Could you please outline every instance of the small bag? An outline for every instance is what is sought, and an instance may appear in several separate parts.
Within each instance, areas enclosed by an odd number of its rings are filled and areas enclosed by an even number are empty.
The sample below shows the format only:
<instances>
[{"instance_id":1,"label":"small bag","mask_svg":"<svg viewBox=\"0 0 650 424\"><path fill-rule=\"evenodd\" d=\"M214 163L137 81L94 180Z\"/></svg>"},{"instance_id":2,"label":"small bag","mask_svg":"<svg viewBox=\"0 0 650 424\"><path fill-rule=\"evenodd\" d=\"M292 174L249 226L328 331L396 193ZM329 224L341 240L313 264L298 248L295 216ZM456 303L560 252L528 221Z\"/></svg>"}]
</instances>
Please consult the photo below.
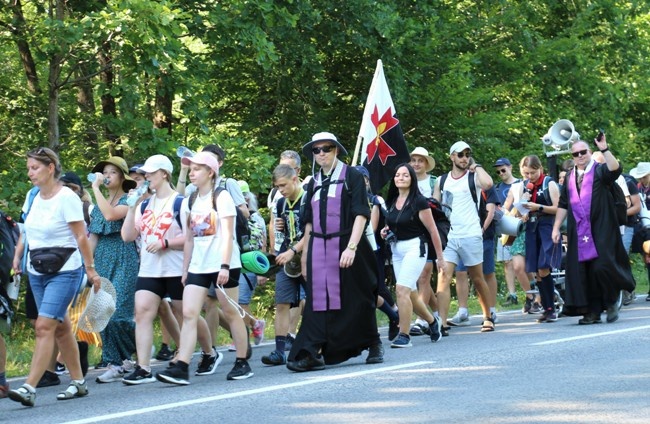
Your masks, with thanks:
<instances>
[{"instance_id":1,"label":"small bag","mask_svg":"<svg viewBox=\"0 0 650 424\"><path fill-rule=\"evenodd\" d=\"M0 334L9 334L11 330L11 326L12 320L14 313L12 309L10 300L3 296L3 294L0 294Z\"/></svg>"},{"instance_id":2,"label":"small bag","mask_svg":"<svg viewBox=\"0 0 650 424\"><path fill-rule=\"evenodd\" d=\"M48 248L30 249L30 262L33 268L38 272L42 274L52 274L57 272L61 269L71 256L77 249L75 248L53 247Z\"/></svg>"}]
</instances>

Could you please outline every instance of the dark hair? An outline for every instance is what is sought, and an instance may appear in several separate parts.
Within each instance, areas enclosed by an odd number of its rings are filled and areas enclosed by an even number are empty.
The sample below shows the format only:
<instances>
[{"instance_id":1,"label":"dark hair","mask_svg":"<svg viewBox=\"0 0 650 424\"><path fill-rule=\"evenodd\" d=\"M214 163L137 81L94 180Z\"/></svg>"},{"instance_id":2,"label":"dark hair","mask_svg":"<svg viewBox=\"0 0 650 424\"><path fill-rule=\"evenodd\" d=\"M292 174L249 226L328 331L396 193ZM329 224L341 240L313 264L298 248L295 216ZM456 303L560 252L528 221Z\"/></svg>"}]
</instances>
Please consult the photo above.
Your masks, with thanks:
<instances>
[{"instance_id":1,"label":"dark hair","mask_svg":"<svg viewBox=\"0 0 650 424\"><path fill-rule=\"evenodd\" d=\"M208 152L214 154L218 156L220 161L224 161L225 159L225 152L222 148L215 144L210 144L203 147L201 151Z\"/></svg>"},{"instance_id":2,"label":"dark hair","mask_svg":"<svg viewBox=\"0 0 650 424\"><path fill-rule=\"evenodd\" d=\"M60 161L58 156L52 149L45 147L41 147L28 151L26 155L29 158L34 159L46 165L54 164L55 171L54 172L54 177L57 178L61 175L62 169Z\"/></svg>"},{"instance_id":3,"label":"dark hair","mask_svg":"<svg viewBox=\"0 0 650 424\"><path fill-rule=\"evenodd\" d=\"M417 180L417 176L412 166L408 163L403 163L395 166L395 174L401 167L405 167L408 171L411 178L411 184L409 189L409 193L407 198L407 202L413 204L415 199L420 193L418 186ZM387 196L387 204L390 209L397 199L399 195L399 190L395 185L394 178L392 178L388 189Z\"/></svg>"},{"instance_id":4,"label":"dark hair","mask_svg":"<svg viewBox=\"0 0 650 424\"><path fill-rule=\"evenodd\" d=\"M284 164L279 164L274 170L272 174L272 180L274 184L279 178L285 178L289 179L297 176L296 171L290 165Z\"/></svg>"}]
</instances>

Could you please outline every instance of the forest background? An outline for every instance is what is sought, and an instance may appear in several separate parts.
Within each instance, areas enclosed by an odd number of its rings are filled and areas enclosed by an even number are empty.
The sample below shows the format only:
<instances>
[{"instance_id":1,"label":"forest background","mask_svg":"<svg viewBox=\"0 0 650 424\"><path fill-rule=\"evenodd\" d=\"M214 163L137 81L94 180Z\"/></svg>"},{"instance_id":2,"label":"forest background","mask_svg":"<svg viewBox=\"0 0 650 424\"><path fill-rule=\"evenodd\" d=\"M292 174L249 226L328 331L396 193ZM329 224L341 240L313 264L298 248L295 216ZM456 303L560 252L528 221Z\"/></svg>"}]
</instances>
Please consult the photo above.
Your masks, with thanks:
<instances>
[{"instance_id":1,"label":"forest background","mask_svg":"<svg viewBox=\"0 0 650 424\"><path fill-rule=\"evenodd\" d=\"M504 155L515 161L527 154L545 155L540 138L557 119L570 119L584 138L591 141L600 127L606 130L612 150L628 171L640 160L650 161L650 5L644 1L520 1L312 0L203 0L79 0L57 1L0 0L0 195L5 209L15 216L30 185L25 168L25 150L47 145L60 153L64 169L84 174L98 161L112 154L124 156L131 165L159 152L172 157L179 144L195 148L215 142L227 149L225 175L249 181L252 191L263 194L271 189L270 173L281 151L289 148L297 150L317 131L331 131L351 150L355 143L377 59L382 59L389 86L409 149L424 145L438 161L437 174L448 170L448 147L460 138L471 143L478 161L487 164ZM312 164L303 164L304 175Z\"/></svg>"}]
</instances>

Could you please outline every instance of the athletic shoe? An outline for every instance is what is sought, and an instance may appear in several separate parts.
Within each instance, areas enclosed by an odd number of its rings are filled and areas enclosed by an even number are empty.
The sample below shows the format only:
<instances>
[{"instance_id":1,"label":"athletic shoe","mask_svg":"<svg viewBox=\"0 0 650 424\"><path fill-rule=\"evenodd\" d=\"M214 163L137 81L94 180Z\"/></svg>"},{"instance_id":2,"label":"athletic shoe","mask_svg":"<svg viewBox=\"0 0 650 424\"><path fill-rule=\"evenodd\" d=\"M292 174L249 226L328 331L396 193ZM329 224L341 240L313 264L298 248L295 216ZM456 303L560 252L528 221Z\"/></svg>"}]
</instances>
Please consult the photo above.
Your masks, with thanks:
<instances>
[{"instance_id":1,"label":"athletic shoe","mask_svg":"<svg viewBox=\"0 0 650 424\"><path fill-rule=\"evenodd\" d=\"M636 298L636 295L634 291L630 292L624 291L623 300L623 305L627 306L634 302Z\"/></svg>"},{"instance_id":2,"label":"athletic shoe","mask_svg":"<svg viewBox=\"0 0 650 424\"><path fill-rule=\"evenodd\" d=\"M369 352L365 362L368 364L378 364L384 362L384 350L382 342L378 342L368 348Z\"/></svg>"},{"instance_id":3,"label":"athletic shoe","mask_svg":"<svg viewBox=\"0 0 650 424\"><path fill-rule=\"evenodd\" d=\"M35 402L36 393L29 390L24 386L21 386L20 388L13 390L8 391L8 397L12 400L20 403L25 406L34 406Z\"/></svg>"},{"instance_id":4,"label":"athletic shoe","mask_svg":"<svg viewBox=\"0 0 650 424\"><path fill-rule=\"evenodd\" d=\"M468 326L470 325L470 321L468 315L461 315L460 311L459 310L452 318L447 320L447 325L452 326Z\"/></svg>"},{"instance_id":5,"label":"athletic shoe","mask_svg":"<svg viewBox=\"0 0 650 424\"><path fill-rule=\"evenodd\" d=\"M497 322L498 324L498 317L496 313L495 312L491 312L491 316L492 322L496 324Z\"/></svg>"},{"instance_id":6,"label":"athletic shoe","mask_svg":"<svg viewBox=\"0 0 650 424\"><path fill-rule=\"evenodd\" d=\"M202 353L202 358L200 363L195 373L196 376L211 375L216 371L217 367L223 360L223 355L216 351L217 350L213 347L211 353Z\"/></svg>"},{"instance_id":7,"label":"athletic shoe","mask_svg":"<svg viewBox=\"0 0 650 424\"><path fill-rule=\"evenodd\" d=\"M281 365L286 365L286 357L284 353L277 350L273 350L269 355L262 356L261 361L263 364L272 366Z\"/></svg>"},{"instance_id":8,"label":"athletic shoe","mask_svg":"<svg viewBox=\"0 0 650 424\"><path fill-rule=\"evenodd\" d=\"M145 370L138 365L132 373L127 376L123 378L122 382L127 385L137 385L151 383L155 382L156 380L152 373Z\"/></svg>"},{"instance_id":9,"label":"athletic shoe","mask_svg":"<svg viewBox=\"0 0 650 424\"><path fill-rule=\"evenodd\" d=\"M405 348L412 347L410 336L406 334L400 332L396 338L391 344L391 348Z\"/></svg>"},{"instance_id":10,"label":"athletic shoe","mask_svg":"<svg viewBox=\"0 0 650 424\"><path fill-rule=\"evenodd\" d=\"M227 380L241 380L249 378L253 376L254 374L251 369L247 361L241 359L237 359L232 369L227 376Z\"/></svg>"},{"instance_id":11,"label":"athletic shoe","mask_svg":"<svg viewBox=\"0 0 650 424\"><path fill-rule=\"evenodd\" d=\"M296 338L289 334L287 334L285 342L285 351L290 351L294 342Z\"/></svg>"},{"instance_id":12,"label":"athletic shoe","mask_svg":"<svg viewBox=\"0 0 650 424\"><path fill-rule=\"evenodd\" d=\"M504 306L513 306L518 304L518 300L516 295L514 294L509 294L506 296L506 300L501 304Z\"/></svg>"},{"instance_id":13,"label":"athletic shoe","mask_svg":"<svg viewBox=\"0 0 650 424\"><path fill-rule=\"evenodd\" d=\"M234 343L230 343L232 344L228 345L228 351L231 352L236 352L236 348Z\"/></svg>"},{"instance_id":14,"label":"athletic shoe","mask_svg":"<svg viewBox=\"0 0 650 424\"><path fill-rule=\"evenodd\" d=\"M388 338L390 342L391 341L395 339L399 333L399 322L397 321L389 320Z\"/></svg>"},{"instance_id":15,"label":"athletic shoe","mask_svg":"<svg viewBox=\"0 0 650 424\"><path fill-rule=\"evenodd\" d=\"M162 361L169 361L174 358L175 352L176 351L171 350L167 344L163 343L155 357L155 359Z\"/></svg>"},{"instance_id":16,"label":"athletic shoe","mask_svg":"<svg viewBox=\"0 0 650 424\"><path fill-rule=\"evenodd\" d=\"M551 311L545 311L537 320L538 323L544 323L553 322L557 321L557 316L555 312Z\"/></svg>"},{"instance_id":17,"label":"athletic shoe","mask_svg":"<svg viewBox=\"0 0 650 424\"><path fill-rule=\"evenodd\" d=\"M124 369L120 366L115 366L117 365L110 364L105 372L101 375L96 378L96 383L110 383L119 381L123 380L125 373Z\"/></svg>"},{"instance_id":18,"label":"athletic shoe","mask_svg":"<svg viewBox=\"0 0 650 424\"><path fill-rule=\"evenodd\" d=\"M543 309L541 305L537 302L533 302L533 303L529 311L527 312L530 314L535 314L543 312Z\"/></svg>"},{"instance_id":19,"label":"athletic shoe","mask_svg":"<svg viewBox=\"0 0 650 424\"><path fill-rule=\"evenodd\" d=\"M51 371L46 370L35 388L41 388L59 385L61 382L59 376L55 373Z\"/></svg>"},{"instance_id":20,"label":"athletic shoe","mask_svg":"<svg viewBox=\"0 0 650 424\"><path fill-rule=\"evenodd\" d=\"M443 337L445 337L449 336L449 333L450 327L442 326L441 329L441 333Z\"/></svg>"},{"instance_id":21,"label":"athletic shoe","mask_svg":"<svg viewBox=\"0 0 650 424\"><path fill-rule=\"evenodd\" d=\"M434 316L434 321L429 325L431 341L434 342L440 341L442 337L441 328L441 321L439 317Z\"/></svg>"},{"instance_id":22,"label":"athletic shoe","mask_svg":"<svg viewBox=\"0 0 650 424\"><path fill-rule=\"evenodd\" d=\"M56 363L55 370L54 372L58 375L62 375L70 373L67 370L65 365L57 361Z\"/></svg>"},{"instance_id":23,"label":"athletic shoe","mask_svg":"<svg viewBox=\"0 0 650 424\"><path fill-rule=\"evenodd\" d=\"M531 312L530 311L533 305L533 299L527 297L525 301L524 307L522 308L522 312L523 314L527 314Z\"/></svg>"},{"instance_id":24,"label":"athletic shoe","mask_svg":"<svg viewBox=\"0 0 650 424\"><path fill-rule=\"evenodd\" d=\"M301 372L316 371L325 369L325 363L323 359L320 355L316 357L309 355L297 361L287 361L287 368L292 371L297 372Z\"/></svg>"},{"instance_id":25,"label":"athletic shoe","mask_svg":"<svg viewBox=\"0 0 650 424\"><path fill-rule=\"evenodd\" d=\"M88 390L87 385L85 380L79 383L73 380L72 380L66 390L61 392L57 396L57 400L67 400L85 396L88 395Z\"/></svg>"},{"instance_id":26,"label":"athletic shoe","mask_svg":"<svg viewBox=\"0 0 650 424\"><path fill-rule=\"evenodd\" d=\"M265 320L261 319L256 321L253 327L252 332L254 339L254 343L255 345L259 345L264 339L264 332L266 324Z\"/></svg>"},{"instance_id":27,"label":"athletic shoe","mask_svg":"<svg viewBox=\"0 0 650 424\"><path fill-rule=\"evenodd\" d=\"M156 374L156 379L161 382L165 383L181 385L189 385L189 374L187 370L182 370L178 364L174 364L176 365Z\"/></svg>"}]
</instances>

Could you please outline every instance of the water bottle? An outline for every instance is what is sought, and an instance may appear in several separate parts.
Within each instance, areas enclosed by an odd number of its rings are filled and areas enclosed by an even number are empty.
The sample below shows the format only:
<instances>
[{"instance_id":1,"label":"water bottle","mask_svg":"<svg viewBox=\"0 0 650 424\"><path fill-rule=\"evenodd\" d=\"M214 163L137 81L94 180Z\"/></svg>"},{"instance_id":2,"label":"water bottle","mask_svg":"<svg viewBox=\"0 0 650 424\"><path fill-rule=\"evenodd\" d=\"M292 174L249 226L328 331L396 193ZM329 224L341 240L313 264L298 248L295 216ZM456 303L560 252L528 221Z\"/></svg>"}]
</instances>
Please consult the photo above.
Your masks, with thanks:
<instances>
[{"instance_id":1,"label":"water bottle","mask_svg":"<svg viewBox=\"0 0 650 424\"><path fill-rule=\"evenodd\" d=\"M178 146L176 153L179 158L188 157L193 157L195 153L195 152L184 146L180 146L179 148Z\"/></svg>"},{"instance_id":2,"label":"water bottle","mask_svg":"<svg viewBox=\"0 0 650 424\"><path fill-rule=\"evenodd\" d=\"M149 185L149 181L145 181L142 185L132 192L127 198L127 205L130 207L135 206L135 205L140 198L141 197L147 192Z\"/></svg>"},{"instance_id":3,"label":"water bottle","mask_svg":"<svg viewBox=\"0 0 650 424\"><path fill-rule=\"evenodd\" d=\"M96 180L96 174L94 173L89 173L87 176L87 180L92 183ZM104 185L108 185L110 181L108 178L104 178L103 183Z\"/></svg>"}]
</instances>

